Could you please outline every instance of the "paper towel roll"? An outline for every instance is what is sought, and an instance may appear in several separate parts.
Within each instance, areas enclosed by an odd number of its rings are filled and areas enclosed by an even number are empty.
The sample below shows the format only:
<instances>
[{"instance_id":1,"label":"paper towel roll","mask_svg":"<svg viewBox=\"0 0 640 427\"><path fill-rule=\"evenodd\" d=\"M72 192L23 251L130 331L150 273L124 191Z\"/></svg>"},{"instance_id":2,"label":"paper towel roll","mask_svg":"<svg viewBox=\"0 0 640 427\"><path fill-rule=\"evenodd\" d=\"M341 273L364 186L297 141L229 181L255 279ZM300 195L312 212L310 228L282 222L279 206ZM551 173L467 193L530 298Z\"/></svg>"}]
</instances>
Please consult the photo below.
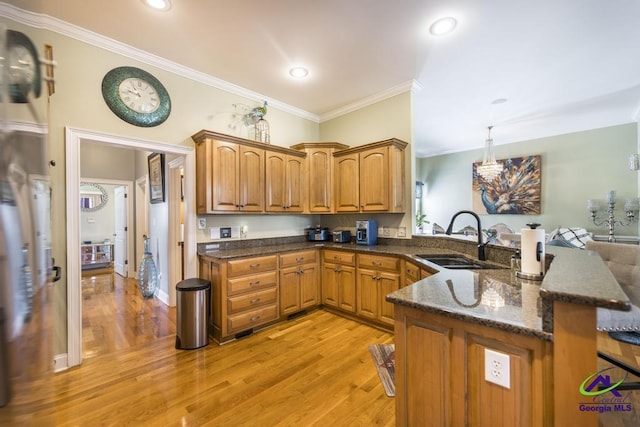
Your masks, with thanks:
<instances>
[{"instance_id":1,"label":"paper towel roll","mask_svg":"<svg viewBox=\"0 0 640 427\"><path fill-rule=\"evenodd\" d=\"M540 276L544 274L545 262L545 233L544 229L532 229L529 228L521 230L521 269L524 274Z\"/></svg>"}]
</instances>

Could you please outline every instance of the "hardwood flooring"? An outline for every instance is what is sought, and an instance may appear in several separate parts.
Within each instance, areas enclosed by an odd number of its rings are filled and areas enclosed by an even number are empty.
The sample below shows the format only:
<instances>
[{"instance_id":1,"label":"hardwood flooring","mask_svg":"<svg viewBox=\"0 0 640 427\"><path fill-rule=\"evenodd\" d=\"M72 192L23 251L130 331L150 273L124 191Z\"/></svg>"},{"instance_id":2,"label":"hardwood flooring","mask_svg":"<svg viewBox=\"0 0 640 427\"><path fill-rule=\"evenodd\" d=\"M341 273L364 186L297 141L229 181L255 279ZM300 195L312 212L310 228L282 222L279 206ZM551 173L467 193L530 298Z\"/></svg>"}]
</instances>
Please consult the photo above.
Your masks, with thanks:
<instances>
[{"instance_id":1,"label":"hardwood flooring","mask_svg":"<svg viewBox=\"0 0 640 427\"><path fill-rule=\"evenodd\" d=\"M13 405L0 410L0 425L77 426L109 425L196 426L304 426L321 425L346 426L395 425L395 399L386 397L367 346L373 343L392 343L393 335L323 311L318 310L222 346L212 344L197 350L175 350L175 334L163 334L161 328L150 322L145 326L154 331L135 336L137 327L121 325L117 332L107 333L97 326L99 318L121 319L125 311L134 317L130 321L137 322L139 309L149 310L148 301L136 300L134 290L122 291L123 303L112 303L100 309L100 304L86 314L95 336L87 341L94 352L79 367L54 375L51 381L51 393L45 396L30 388L16 392L33 394L29 403ZM110 343L98 343L97 334L102 334ZM101 291L94 291L93 295L102 295ZM119 312L111 316L113 309ZM156 324L164 323L158 318Z\"/></svg>"}]
</instances>

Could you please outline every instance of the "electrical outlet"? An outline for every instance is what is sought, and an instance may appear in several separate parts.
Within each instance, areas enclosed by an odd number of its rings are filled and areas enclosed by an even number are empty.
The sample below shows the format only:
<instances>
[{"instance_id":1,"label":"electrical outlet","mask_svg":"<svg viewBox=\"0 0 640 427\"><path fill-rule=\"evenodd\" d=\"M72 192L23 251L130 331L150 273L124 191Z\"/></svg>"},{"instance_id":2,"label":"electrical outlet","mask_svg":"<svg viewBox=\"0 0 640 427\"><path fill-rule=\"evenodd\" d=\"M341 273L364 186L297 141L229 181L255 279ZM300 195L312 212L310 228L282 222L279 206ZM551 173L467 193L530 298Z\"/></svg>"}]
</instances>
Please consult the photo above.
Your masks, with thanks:
<instances>
[{"instance_id":1,"label":"electrical outlet","mask_svg":"<svg viewBox=\"0 0 640 427\"><path fill-rule=\"evenodd\" d=\"M379 233L380 235L384 237L388 237L390 235L389 232L389 227L384 227L384 225L381 229L381 233Z\"/></svg>"},{"instance_id":2,"label":"electrical outlet","mask_svg":"<svg viewBox=\"0 0 640 427\"><path fill-rule=\"evenodd\" d=\"M406 237L406 227L399 227L397 231L397 237Z\"/></svg>"},{"instance_id":3,"label":"electrical outlet","mask_svg":"<svg viewBox=\"0 0 640 427\"><path fill-rule=\"evenodd\" d=\"M485 348L485 380L492 383L499 385L508 389L510 389L510 356L506 354L498 352Z\"/></svg>"},{"instance_id":4,"label":"electrical outlet","mask_svg":"<svg viewBox=\"0 0 640 427\"><path fill-rule=\"evenodd\" d=\"M206 218L198 218L198 229L201 230L205 230L206 228Z\"/></svg>"}]
</instances>

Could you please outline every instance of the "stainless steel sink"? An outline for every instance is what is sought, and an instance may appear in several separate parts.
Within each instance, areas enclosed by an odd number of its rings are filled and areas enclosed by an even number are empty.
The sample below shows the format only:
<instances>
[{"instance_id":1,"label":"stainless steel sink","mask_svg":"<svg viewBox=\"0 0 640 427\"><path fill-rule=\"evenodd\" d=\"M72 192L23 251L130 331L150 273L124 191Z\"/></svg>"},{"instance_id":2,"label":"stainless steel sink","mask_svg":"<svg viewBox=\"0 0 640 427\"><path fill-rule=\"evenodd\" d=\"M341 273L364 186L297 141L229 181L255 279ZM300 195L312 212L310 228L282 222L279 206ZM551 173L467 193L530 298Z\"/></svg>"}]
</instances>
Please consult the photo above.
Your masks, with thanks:
<instances>
[{"instance_id":1,"label":"stainless steel sink","mask_svg":"<svg viewBox=\"0 0 640 427\"><path fill-rule=\"evenodd\" d=\"M485 264L467 258L462 255L454 254L442 254L436 255L430 254L428 255L414 255L417 257L448 269L458 269L456 270L465 269L475 270L482 269L503 269L507 268L493 265Z\"/></svg>"}]
</instances>

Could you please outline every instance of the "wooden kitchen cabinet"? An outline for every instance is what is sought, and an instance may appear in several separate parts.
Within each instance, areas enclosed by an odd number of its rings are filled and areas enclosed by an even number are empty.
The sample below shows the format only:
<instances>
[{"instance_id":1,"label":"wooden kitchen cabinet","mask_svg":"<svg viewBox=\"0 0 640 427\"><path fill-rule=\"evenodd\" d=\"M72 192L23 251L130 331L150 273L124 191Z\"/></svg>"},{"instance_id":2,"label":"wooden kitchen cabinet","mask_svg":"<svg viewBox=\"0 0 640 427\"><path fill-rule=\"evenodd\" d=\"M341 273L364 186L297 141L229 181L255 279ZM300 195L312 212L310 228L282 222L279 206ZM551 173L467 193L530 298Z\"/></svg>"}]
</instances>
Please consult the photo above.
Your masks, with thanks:
<instances>
[{"instance_id":1,"label":"wooden kitchen cabinet","mask_svg":"<svg viewBox=\"0 0 640 427\"><path fill-rule=\"evenodd\" d=\"M334 153L335 173L335 200L336 212L405 212L405 149L408 144L395 138L387 140L339 151Z\"/></svg>"},{"instance_id":2,"label":"wooden kitchen cabinet","mask_svg":"<svg viewBox=\"0 0 640 427\"><path fill-rule=\"evenodd\" d=\"M242 139L220 134L203 131L192 137L196 143L196 195L197 213L202 214L222 212L264 212L264 162L265 150L259 146Z\"/></svg>"},{"instance_id":3,"label":"wooden kitchen cabinet","mask_svg":"<svg viewBox=\"0 0 640 427\"><path fill-rule=\"evenodd\" d=\"M401 262L399 258L376 255L364 254L357 254L357 315L370 320L392 326L394 325L394 314L393 305L385 300L386 295L400 288L400 266Z\"/></svg>"},{"instance_id":4,"label":"wooden kitchen cabinet","mask_svg":"<svg viewBox=\"0 0 640 427\"><path fill-rule=\"evenodd\" d=\"M304 309L314 307L320 305L320 276L318 268L317 254L317 250L304 251L280 254L280 271L279 269L280 280L279 284L280 290L280 315L284 316L295 313Z\"/></svg>"},{"instance_id":5,"label":"wooden kitchen cabinet","mask_svg":"<svg viewBox=\"0 0 640 427\"><path fill-rule=\"evenodd\" d=\"M416 282L422 279L421 274L421 270L419 266L415 264L408 261L404 261L404 274L402 283L402 287L407 286Z\"/></svg>"},{"instance_id":6,"label":"wooden kitchen cabinet","mask_svg":"<svg viewBox=\"0 0 640 427\"><path fill-rule=\"evenodd\" d=\"M306 195L305 212L314 213L331 213L335 211L333 198L334 178L334 160L333 155L336 151L348 148L349 146L335 142L318 142L314 143L304 143L296 144L290 148L303 151L307 154L305 162L305 175L304 186Z\"/></svg>"},{"instance_id":7,"label":"wooden kitchen cabinet","mask_svg":"<svg viewBox=\"0 0 640 427\"><path fill-rule=\"evenodd\" d=\"M209 333L215 341L220 343L233 339L236 335L277 321L279 317L278 302L278 255L267 255L263 256L232 259L227 261L206 257L200 257L200 277L211 281L212 286L211 297L211 315L209 323Z\"/></svg>"},{"instance_id":8,"label":"wooden kitchen cabinet","mask_svg":"<svg viewBox=\"0 0 640 427\"><path fill-rule=\"evenodd\" d=\"M266 159L265 170L266 191L265 198L265 211L270 212L302 212L304 208L304 182L303 178L304 168L304 153L296 153L296 155L287 154L266 150L265 161Z\"/></svg>"},{"instance_id":9,"label":"wooden kitchen cabinet","mask_svg":"<svg viewBox=\"0 0 640 427\"><path fill-rule=\"evenodd\" d=\"M350 252L337 251L331 250L323 250L322 277L322 304L339 309L346 312L352 313L356 313L356 293L355 260L355 254Z\"/></svg>"},{"instance_id":10,"label":"wooden kitchen cabinet","mask_svg":"<svg viewBox=\"0 0 640 427\"><path fill-rule=\"evenodd\" d=\"M395 340L396 394L396 425L487 425L540 426L553 425L553 388L543 386L552 382L552 343L526 335L516 334L399 305L396 309ZM510 389L485 381L486 349L509 355L510 364Z\"/></svg>"}]
</instances>

